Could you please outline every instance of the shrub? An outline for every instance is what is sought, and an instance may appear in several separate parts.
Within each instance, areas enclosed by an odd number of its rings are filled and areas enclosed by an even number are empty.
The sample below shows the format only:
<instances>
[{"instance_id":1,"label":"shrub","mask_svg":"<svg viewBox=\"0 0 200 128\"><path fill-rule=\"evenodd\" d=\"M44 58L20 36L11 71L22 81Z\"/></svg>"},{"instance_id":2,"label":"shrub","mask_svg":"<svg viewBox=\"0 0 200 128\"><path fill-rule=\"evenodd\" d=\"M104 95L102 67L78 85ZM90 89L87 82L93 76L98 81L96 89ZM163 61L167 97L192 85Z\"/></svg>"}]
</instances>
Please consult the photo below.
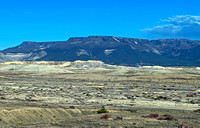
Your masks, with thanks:
<instances>
[{"instance_id":1,"label":"shrub","mask_svg":"<svg viewBox=\"0 0 200 128\"><path fill-rule=\"evenodd\" d=\"M173 120L177 121L178 120L173 117L174 116L168 115L164 115L159 117L159 115L157 114L150 114L147 116L143 116L141 117L148 118L155 118L159 120Z\"/></svg>"},{"instance_id":2,"label":"shrub","mask_svg":"<svg viewBox=\"0 0 200 128\"><path fill-rule=\"evenodd\" d=\"M120 116L117 116L116 119L118 120L122 120L124 118Z\"/></svg>"},{"instance_id":3,"label":"shrub","mask_svg":"<svg viewBox=\"0 0 200 128\"><path fill-rule=\"evenodd\" d=\"M150 114L147 116L143 116L141 117L148 118L156 118L160 116L157 114Z\"/></svg>"},{"instance_id":4,"label":"shrub","mask_svg":"<svg viewBox=\"0 0 200 128\"><path fill-rule=\"evenodd\" d=\"M1 100L5 100L6 98L5 97L1 97Z\"/></svg>"},{"instance_id":5,"label":"shrub","mask_svg":"<svg viewBox=\"0 0 200 128\"><path fill-rule=\"evenodd\" d=\"M181 124L177 127L180 128L193 128L193 126L191 127L187 126L183 124Z\"/></svg>"},{"instance_id":6,"label":"shrub","mask_svg":"<svg viewBox=\"0 0 200 128\"><path fill-rule=\"evenodd\" d=\"M16 122L17 125L24 125L26 123L22 122Z\"/></svg>"},{"instance_id":7,"label":"shrub","mask_svg":"<svg viewBox=\"0 0 200 128\"><path fill-rule=\"evenodd\" d=\"M194 112L199 112L200 114L200 109L196 109L198 110L194 110Z\"/></svg>"},{"instance_id":8,"label":"shrub","mask_svg":"<svg viewBox=\"0 0 200 128\"><path fill-rule=\"evenodd\" d=\"M165 100L170 99L168 97L160 96L152 98L155 100L163 100L161 99Z\"/></svg>"},{"instance_id":9,"label":"shrub","mask_svg":"<svg viewBox=\"0 0 200 128\"><path fill-rule=\"evenodd\" d=\"M109 111L104 107L103 107L97 111L98 114L105 113L109 113Z\"/></svg>"},{"instance_id":10,"label":"shrub","mask_svg":"<svg viewBox=\"0 0 200 128\"><path fill-rule=\"evenodd\" d=\"M71 106L68 108L72 109L75 109L75 106Z\"/></svg>"},{"instance_id":11,"label":"shrub","mask_svg":"<svg viewBox=\"0 0 200 128\"><path fill-rule=\"evenodd\" d=\"M104 119L109 119L110 117L110 116L106 114L107 115L103 115L102 117L99 118Z\"/></svg>"},{"instance_id":12,"label":"shrub","mask_svg":"<svg viewBox=\"0 0 200 128\"><path fill-rule=\"evenodd\" d=\"M126 110L132 113L136 113L138 111L134 109L128 109Z\"/></svg>"},{"instance_id":13,"label":"shrub","mask_svg":"<svg viewBox=\"0 0 200 128\"><path fill-rule=\"evenodd\" d=\"M147 117L152 118L156 118L160 116L157 114L149 114L149 116Z\"/></svg>"},{"instance_id":14,"label":"shrub","mask_svg":"<svg viewBox=\"0 0 200 128\"><path fill-rule=\"evenodd\" d=\"M173 117L174 116L169 115L164 115L157 120L178 120Z\"/></svg>"},{"instance_id":15,"label":"shrub","mask_svg":"<svg viewBox=\"0 0 200 128\"><path fill-rule=\"evenodd\" d=\"M194 97L194 94L187 94L187 97Z\"/></svg>"}]
</instances>

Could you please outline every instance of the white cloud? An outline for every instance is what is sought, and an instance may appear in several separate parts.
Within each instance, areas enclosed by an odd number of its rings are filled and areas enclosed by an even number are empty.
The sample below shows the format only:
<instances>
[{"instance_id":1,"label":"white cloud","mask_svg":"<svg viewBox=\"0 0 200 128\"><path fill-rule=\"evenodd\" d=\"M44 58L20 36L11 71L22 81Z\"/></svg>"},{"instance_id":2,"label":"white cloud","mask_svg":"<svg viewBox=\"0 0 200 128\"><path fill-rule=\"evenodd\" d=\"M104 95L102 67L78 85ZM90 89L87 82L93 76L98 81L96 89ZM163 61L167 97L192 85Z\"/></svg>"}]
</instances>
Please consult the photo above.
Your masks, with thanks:
<instances>
[{"instance_id":1,"label":"white cloud","mask_svg":"<svg viewBox=\"0 0 200 128\"><path fill-rule=\"evenodd\" d=\"M200 16L182 15L178 15L180 16L177 16L163 20L160 21L162 21L167 23L167 24L159 26L156 26L152 28L147 28L143 30L142 31L146 33L155 38L183 38L196 39L200 39Z\"/></svg>"}]
</instances>

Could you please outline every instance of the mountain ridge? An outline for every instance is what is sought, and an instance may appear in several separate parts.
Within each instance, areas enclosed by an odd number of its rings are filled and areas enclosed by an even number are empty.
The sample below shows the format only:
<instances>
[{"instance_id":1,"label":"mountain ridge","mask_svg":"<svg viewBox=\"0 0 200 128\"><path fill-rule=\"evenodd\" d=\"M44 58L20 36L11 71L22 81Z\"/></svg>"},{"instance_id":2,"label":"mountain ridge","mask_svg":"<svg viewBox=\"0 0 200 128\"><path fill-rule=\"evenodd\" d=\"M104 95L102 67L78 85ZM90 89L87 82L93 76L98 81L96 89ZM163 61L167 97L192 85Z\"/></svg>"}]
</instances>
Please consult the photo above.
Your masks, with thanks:
<instances>
[{"instance_id":1,"label":"mountain ridge","mask_svg":"<svg viewBox=\"0 0 200 128\"><path fill-rule=\"evenodd\" d=\"M109 64L134 66L141 65L177 66L200 66L200 53L197 51L200 51L200 40L175 39L167 39L153 40L134 38L121 37L107 36L90 36L88 37L74 37L70 38L66 41L37 42L31 41L26 41L15 47L10 48L0 51L0 62L15 61L64 61L87 60L99 60Z\"/></svg>"}]
</instances>

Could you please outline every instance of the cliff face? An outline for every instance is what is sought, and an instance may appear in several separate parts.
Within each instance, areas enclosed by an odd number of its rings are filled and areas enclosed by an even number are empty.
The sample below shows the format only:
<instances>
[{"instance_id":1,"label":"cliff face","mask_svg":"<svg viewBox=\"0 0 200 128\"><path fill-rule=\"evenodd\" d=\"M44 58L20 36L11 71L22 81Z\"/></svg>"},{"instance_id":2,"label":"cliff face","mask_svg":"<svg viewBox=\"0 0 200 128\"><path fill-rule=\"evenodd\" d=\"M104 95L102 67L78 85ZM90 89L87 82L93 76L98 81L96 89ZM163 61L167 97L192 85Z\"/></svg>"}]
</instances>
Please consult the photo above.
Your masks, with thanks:
<instances>
[{"instance_id":1,"label":"cliff face","mask_svg":"<svg viewBox=\"0 0 200 128\"><path fill-rule=\"evenodd\" d=\"M124 65L134 66L141 65L150 65L173 66L200 66L200 41L181 39L152 40L141 39L131 38L125 38L109 36L91 36L87 37L77 37L71 38L66 41L42 42L24 42L20 45L15 47L6 49L0 52L0 62L13 61L64 61L87 60L100 60L104 62L109 64Z\"/></svg>"}]
</instances>

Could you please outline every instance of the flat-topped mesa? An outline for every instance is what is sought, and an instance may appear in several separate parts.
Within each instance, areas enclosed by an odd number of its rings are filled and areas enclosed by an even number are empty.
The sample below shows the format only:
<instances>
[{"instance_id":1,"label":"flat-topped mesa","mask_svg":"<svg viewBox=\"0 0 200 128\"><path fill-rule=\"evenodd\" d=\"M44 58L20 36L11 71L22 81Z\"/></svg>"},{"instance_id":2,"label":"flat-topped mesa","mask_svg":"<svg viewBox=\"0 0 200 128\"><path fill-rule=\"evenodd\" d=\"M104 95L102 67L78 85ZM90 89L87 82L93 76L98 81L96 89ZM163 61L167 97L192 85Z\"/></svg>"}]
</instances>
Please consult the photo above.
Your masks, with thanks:
<instances>
[{"instance_id":1,"label":"flat-topped mesa","mask_svg":"<svg viewBox=\"0 0 200 128\"><path fill-rule=\"evenodd\" d=\"M145 39L132 38L124 37L105 36L90 36L86 37L75 37L69 38L69 39L67 44L71 44L81 46L81 45L85 45L91 48L98 47L106 47L108 48L122 46L131 44L135 45L133 44L142 45L140 44L145 44L149 43L149 40Z\"/></svg>"},{"instance_id":2,"label":"flat-topped mesa","mask_svg":"<svg viewBox=\"0 0 200 128\"><path fill-rule=\"evenodd\" d=\"M111 36L90 36L86 37L75 37L69 38L68 42L69 41L72 41L70 42L77 41L83 41L81 42L86 41L116 41L117 37Z\"/></svg>"},{"instance_id":3,"label":"flat-topped mesa","mask_svg":"<svg viewBox=\"0 0 200 128\"><path fill-rule=\"evenodd\" d=\"M76 37L70 38L66 41L39 42L27 41L18 46L4 50L0 52L0 62L13 61L61 61L92 60L99 60L104 62L104 63L117 65L136 66L144 65L151 66L155 65L168 66L200 66L200 52L199 54L200 46L200 41L196 40L176 39L149 40L145 39L131 38L124 37L103 36L90 36L86 37Z\"/></svg>"},{"instance_id":4,"label":"flat-topped mesa","mask_svg":"<svg viewBox=\"0 0 200 128\"><path fill-rule=\"evenodd\" d=\"M88 38L111 38L115 36L113 36L88 36Z\"/></svg>"}]
</instances>

